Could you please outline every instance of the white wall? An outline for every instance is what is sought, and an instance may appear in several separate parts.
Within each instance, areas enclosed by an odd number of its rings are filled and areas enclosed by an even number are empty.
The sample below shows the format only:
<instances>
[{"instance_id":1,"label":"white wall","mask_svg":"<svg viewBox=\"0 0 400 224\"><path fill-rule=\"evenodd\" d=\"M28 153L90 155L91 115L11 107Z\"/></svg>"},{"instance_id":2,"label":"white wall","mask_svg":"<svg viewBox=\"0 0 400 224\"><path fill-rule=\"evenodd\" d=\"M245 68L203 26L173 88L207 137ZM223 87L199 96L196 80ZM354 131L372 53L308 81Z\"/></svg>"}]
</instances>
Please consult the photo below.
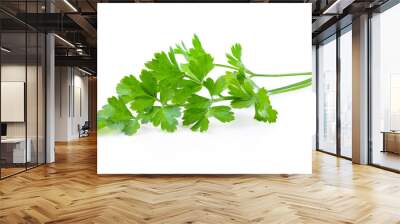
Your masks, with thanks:
<instances>
[{"instance_id":1,"label":"white wall","mask_svg":"<svg viewBox=\"0 0 400 224\"><path fill-rule=\"evenodd\" d=\"M69 124L68 126L69 108L69 97L68 95L70 82L69 67L56 67L55 72L55 87L56 85L55 92L55 141L68 141L68 132Z\"/></svg>"},{"instance_id":2,"label":"white wall","mask_svg":"<svg viewBox=\"0 0 400 224\"><path fill-rule=\"evenodd\" d=\"M70 67L56 67L56 78L55 109L56 130L55 135L55 141L67 141L79 138L78 125L83 125L84 122L88 120L88 78L81 72L78 69Z\"/></svg>"},{"instance_id":3,"label":"white wall","mask_svg":"<svg viewBox=\"0 0 400 224\"><path fill-rule=\"evenodd\" d=\"M75 73L74 78L73 87L74 85L74 93L73 91L74 96L71 96L74 101L75 102L71 102L71 105L74 104L74 106L72 109L71 130L70 135L74 138L75 138L79 137L78 126L79 125L83 125L85 121L88 121L88 79L85 75L85 77L81 76L82 73L75 69L74 72ZM78 74L75 72L79 72Z\"/></svg>"}]
</instances>

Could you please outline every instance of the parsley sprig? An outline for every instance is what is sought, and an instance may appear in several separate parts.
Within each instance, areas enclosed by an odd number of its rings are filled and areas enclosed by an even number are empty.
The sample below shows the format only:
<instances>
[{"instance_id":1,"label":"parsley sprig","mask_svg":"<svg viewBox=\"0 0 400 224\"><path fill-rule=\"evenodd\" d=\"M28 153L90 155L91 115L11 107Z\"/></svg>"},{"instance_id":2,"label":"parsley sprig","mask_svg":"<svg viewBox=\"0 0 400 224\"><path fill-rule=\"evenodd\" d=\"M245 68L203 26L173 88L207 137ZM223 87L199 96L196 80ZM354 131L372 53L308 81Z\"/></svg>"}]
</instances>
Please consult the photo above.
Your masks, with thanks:
<instances>
[{"instance_id":1,"label":"parsley sprig","mask_svg":"<svg viewBox=\"0 0 400 224\"><path fill-rule=\"evenodd\" d=\"M235 120L233 109L254 107L254 118L258 121L269 123L276 122L278 113L272 106L270 100L271 95L294 91L311 85L311 72L279 74L262 74L254 73L245 66L242 60L242 48L240 44L235 44L231 47L230 52L226 54L228 65L215 63L213 57L205 51L198 37L194 35L191 48L187 48L183 42L165 52L155 53L153 59L145 64L145 68L141 71L139 79L132 75L125 76L116 87L117 96L108 97L108 102L98 113L98 129L108 128L120 131L128 135L136 134L142 124L151 123L156 127L160 126L162 130L169 132L175 132L181 118L184 126L188 126L194 131L207 131L211 117L224 123ZM277 78L292 76L309 76L305 80L275 89L268 90L257 85L252 78L256 77ZM225 73L216 79L207 76L216 66L226 69ZM202 96L199 92L205 88L208 92L208 96ZM183 63L178 62L177 57L182 57ZM222 106L220 102L229 102Z\"/></svg>"}]
</instances>

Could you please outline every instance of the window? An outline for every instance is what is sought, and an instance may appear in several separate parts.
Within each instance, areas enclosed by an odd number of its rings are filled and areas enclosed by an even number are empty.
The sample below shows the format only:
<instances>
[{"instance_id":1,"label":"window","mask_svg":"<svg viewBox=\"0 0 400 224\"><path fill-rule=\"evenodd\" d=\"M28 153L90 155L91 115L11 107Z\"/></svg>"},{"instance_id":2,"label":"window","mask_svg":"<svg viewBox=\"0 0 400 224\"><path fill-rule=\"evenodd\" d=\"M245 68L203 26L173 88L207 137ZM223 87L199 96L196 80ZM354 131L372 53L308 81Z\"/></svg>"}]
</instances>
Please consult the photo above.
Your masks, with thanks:
<instances>
[{"instance_id":1,"label":"window","mask_svg":"<svg viewBox=\"0 0 400 224\"><path fill-rule=\"evenodd\" d=\"M0 17L5 18L10 22L11 26L5 23L0 23L0 45L1 49L0 66L0 88L1 92L0 103L2 137L0 147L0 178L4 178L37 166L41 164L45 163L45 60L46 56L45 49L45 35L37 30L17 21L5 14L0 12ZM33 2L19 2L18 13L32 13L41 12L42 8L39 6L44 5L44 1L35 1ZM0 6L10 4L10 2L1 2Z\"/></svg>"},{"instance_id":2,"label":"window","mask_svg":"<svg viewBox=\"0 0 400 224\"><path fill-rule=\"evenodd\" d=\"M400 79L400 65L399 61L400 55L400 34L398 31L398 21L400 21L400 5L397 5L384 12L373 16L371 20L372 47L371 51L372 63L371 81L370 116L371 125L370 126L370 133L372 144L370 155L370 159L373 164L396 170L400 170Z\"/></svg>"},{"instance_id":3,"label":"window","mask_svg":"<svg viewBox=\"0 0 400 224\"><path fill-rule=\"evenodd\" d=\"M342 31L340 38L340 145L340 154L345 157L352 158L352 38L351 25Z\"/></svg>"},{"instance_id":4,"label":"window","mask_svg":"<svg viewBox=\"0 0 400 224\"><path fill-rule=\"evenodd\" d=\"M336 153L336 36L333 36L324 43L320 44L318 50L318 108L318 116L319 120L318 125L318 149L324 151L332 153Z\"/></svg>"}]
</instances>

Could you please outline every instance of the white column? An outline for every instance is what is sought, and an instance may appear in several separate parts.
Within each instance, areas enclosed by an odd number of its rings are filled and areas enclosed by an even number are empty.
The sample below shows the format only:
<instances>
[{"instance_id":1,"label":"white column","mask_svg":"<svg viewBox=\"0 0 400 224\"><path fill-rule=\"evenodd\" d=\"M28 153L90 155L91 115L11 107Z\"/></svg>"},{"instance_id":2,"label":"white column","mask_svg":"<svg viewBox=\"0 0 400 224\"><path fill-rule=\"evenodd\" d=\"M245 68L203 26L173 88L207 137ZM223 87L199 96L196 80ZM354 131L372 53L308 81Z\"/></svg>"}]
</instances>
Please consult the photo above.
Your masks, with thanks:
<instances>
[{"instance_id":1,"label":"white column","mask_svg":"<svg viewBox=\"0 0 400 224\"><path fill-rule=\"evenodd\" d=\"M55 162L55 146L54 142L55 130L55 45L54 34L50 33L46 35L46 163L50 163ZM46 1L46 12L54 12L54 6L51 1Z\"/></svg>"},{"instance_id":2,"label":"white column","mask_svg":"<svg viewBox=\"0 0 400 224\"><path fill-rule=\"evenodd\" d=\"M360 17L353 19L352 30L353 31L352 38L352 53L353 51L352 60L352 93L353 97L352 102L352 159L354 163L361 164L367 164L368 160L368 15L361 15Z\"/></svg>"},{"instance_id":3,"label":"white column","mask_svg":"<svg viewBox=\"0 0 400 224\"><path fill-rule=\"evenodd\" d=\"M47 60L47 68L46 75L47 73L46 82L47 87L46 98L47 102L46 113L47 117L46 118L46 141L47 145L46 152L46 163L51 163L55 161L55 147L54 143L55 129L55 55L54 50L55 46L54 39L54 34L47 34L46 39L47 50L46 54Z\"/></svg>"}]
</instances>

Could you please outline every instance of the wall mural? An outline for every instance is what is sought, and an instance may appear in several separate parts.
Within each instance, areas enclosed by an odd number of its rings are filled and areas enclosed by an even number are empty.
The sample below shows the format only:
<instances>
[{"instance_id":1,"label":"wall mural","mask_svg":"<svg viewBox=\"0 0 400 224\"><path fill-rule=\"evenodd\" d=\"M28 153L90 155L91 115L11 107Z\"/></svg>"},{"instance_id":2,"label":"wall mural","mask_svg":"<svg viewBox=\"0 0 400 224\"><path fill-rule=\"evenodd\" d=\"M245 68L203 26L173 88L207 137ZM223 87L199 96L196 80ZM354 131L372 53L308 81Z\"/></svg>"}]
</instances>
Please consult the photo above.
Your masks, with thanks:
<instances>
[{"instance_id":1,"label":"wall mural","mask_svg":"<svg viewBox=\"0 0 400 224\"><path fill-rule=\"evenodd\" d=\"M99 3L98 8L98 106L97 173L102 174L229 174L312 173L311 161L312 139L315 132L315 96L312 86L312 77L311 8L311 4L209 4L201 3L147 4Z\"/></svg>"}]
</instances>

